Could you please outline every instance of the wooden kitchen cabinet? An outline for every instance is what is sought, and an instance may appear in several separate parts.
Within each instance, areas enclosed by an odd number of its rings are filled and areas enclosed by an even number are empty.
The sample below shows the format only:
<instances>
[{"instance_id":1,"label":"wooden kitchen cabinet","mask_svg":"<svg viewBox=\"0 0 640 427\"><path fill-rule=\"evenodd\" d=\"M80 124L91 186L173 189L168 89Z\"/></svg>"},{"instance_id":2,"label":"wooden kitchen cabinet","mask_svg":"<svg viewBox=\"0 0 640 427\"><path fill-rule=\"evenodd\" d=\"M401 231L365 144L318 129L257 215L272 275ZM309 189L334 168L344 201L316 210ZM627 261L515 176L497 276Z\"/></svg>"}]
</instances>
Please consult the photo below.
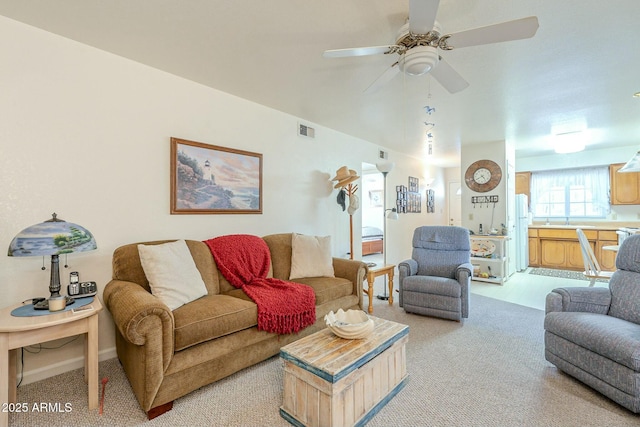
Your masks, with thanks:
<instances>
[{"instance_id":1,"label":"wooden kitchen cabinet","mask_svg":"<svg viewBox=\"0 0 640 427\"><path fill-rule=\"evenodd\" d=\"M598 239L596 243L596 249L595 254L602 270L609 271L616 271L615 262L617 252L603 249L604 246L613 246L618 245L617 235L615 231L607 230L602 230L598 232Z\"/></svg>"},{"instance_id":2,"label":"wooden kitchen cabinet","mask_svg":"<svg viewBox=\"0 0 640 427\"><path fill-rule=\"evenodd\" d=\"M584 265L580 245L578 241L562 240L547 240L541 240L541 263L542 267L561 269L584 270Z\"/></svg>"},{"instance_id":3,"label":"wooden kitchen cabinet","mask_svg":"<svg viewBox=\"0 0 640 427\"><path fill-rule=\"evenodd\" d=\"M636 205L640 204L640 172L632 172L618 173L618 170L624 166L624 162L617 164L611 164L609 168L610 176L610 183L611 205Z\"/></svg>"},{"instance_id":4,"label":"wooden kitchen cabinet","mask_svg":"<svg viewBox=\"0 0 640 427\"><path fill-rule=\"evenodd\" d=\"M529 264L530 267L538 267L540 263L540 247L538 237L538 230L530 228L528 231L528 236Z\"/></svg>"},{"instance_id":5,"label":"wooden kitchen cabinet","mask_svg":"<svg viewBox=\"0 0 640 427\"><path fill-rule=\"evenodd\" d=\"M527 195L529 202L530 200L530 188L531 172L519 172L515 174L515 194L523 194Z\"/></svg>"},{"instance_id":6,"label":"wooden kitchen cabinet","mask_svg":"<svg viewBox=\"0 0 640 427\"><path fill-rule=\"evenodd\" d=\"M585 269L580 246L575 228L539 228L537 230L539 245L539 266L547 268L565 269L581 271ZM598 231L591 229L585 229L584 232L596 255L596 243L598 240Z\"/></svg>"}]
</instances>

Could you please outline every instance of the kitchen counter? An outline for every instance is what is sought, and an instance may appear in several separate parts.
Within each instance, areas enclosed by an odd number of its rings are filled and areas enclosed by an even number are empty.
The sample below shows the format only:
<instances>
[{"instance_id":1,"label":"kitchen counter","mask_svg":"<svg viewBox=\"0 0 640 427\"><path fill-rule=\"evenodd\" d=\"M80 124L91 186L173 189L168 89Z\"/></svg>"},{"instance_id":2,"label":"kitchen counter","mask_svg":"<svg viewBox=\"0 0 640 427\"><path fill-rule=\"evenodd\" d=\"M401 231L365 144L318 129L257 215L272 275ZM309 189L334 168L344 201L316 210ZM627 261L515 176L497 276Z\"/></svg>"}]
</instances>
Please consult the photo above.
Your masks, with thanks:
<instances>
[{"instance_id":1,"label":"kitchen counter","mask_svg":"<svg viewBox=\"0 0 640 427\"><path fill-rule=\"evenodd\" d=\"M553 229L571 229L575 230L577 228L587 229L602 230L617 230L621 228L627 227L636 228L640 228L640 223L636 222L624 222L619 222L593 223L571 224L566 225L564 224L551 224L547 225L543 223L535 223L528 226L531 229L546 229L544 228Z\"/></svg>"},{"instance_id":2,"label":"kitchen counter","mask_svg":"<svg viewBox=\"0 0 640 427\"><path fill-rule=\"evenodd\" d=\"M529 266L584 271L584 264L581 250L576 231L577 228L582 228L600 265L603 270L615 270L615 253L602 248L618 244L617 230L623 227L622 223L603 223L601 224L571 224L567 225L557 224L534 224L529 226Z\"/></svg>"}]
</instances>

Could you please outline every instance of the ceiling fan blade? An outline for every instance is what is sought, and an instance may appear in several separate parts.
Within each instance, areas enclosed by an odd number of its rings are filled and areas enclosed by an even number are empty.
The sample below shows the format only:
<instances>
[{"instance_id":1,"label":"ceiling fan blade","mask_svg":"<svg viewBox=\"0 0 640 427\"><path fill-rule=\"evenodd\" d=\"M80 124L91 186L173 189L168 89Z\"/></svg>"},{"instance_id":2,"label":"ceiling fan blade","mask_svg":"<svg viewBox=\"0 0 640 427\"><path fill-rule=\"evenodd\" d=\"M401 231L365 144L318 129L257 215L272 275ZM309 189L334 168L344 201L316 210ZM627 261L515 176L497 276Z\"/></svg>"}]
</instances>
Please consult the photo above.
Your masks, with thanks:
<instances>
[{"instance_id":1,"label":"ceiling fan blade","mask_svg":"<svg viewBox=\"0 0 640 427\"><path fill-rule=\"evenodd\" d=\"M366 94L371 94L376 92L391 80L397 75L399 71L398 62L396 62L390 67L373 82L364 92Z\"/></svg>"},{"instance_id":2,"label":"ceiling fan blade","mask_svg":"<svg viewBox=\"0 0 640 427\"><path fill-rule=\"evenodd\" d=\"M530 38L534 36L539 26L537 17L531 16L532 17L523 18L506 22L468 30L452 34L449 37L446 41L447 46L454 48L458 48L516 40Z\"/></svg>"},{"instance_id":3,"label":"ceiling fan blade","mask_svg":"<svg viewBox=\"0 0 640 427\"><path fill-rule=\"evenodd\" d=\"M440 0L410 0L409 9L409 28L412 34L425 34L433 29L439 5Z\"/></svg>"},{"instance_id":4,"label":"ceiling fan blade","mask_svg":"<svg viewBox=\"0 0 640 427\"><path fill-rule=\"evenodd\" d=\"M438 65L431 70L430 73L447 91L453 94L463 90L469 86L469 83L447 62L444 59L440 58Z\"/></svg>"},{"instance_id":5,"label":"ceiling fan blade","mask_svg":"<svg viewBox=\"0 0 640 427\"><path fill-rule=\"evenodd\" d=\"M390 53L397 51L395 50L402 47L394 45L387 45L385 46L364 47L358 48L350 48L342 49L326 50L323 54L324 57L331 58L361 56Z\"/></svg>"}]
</instances>

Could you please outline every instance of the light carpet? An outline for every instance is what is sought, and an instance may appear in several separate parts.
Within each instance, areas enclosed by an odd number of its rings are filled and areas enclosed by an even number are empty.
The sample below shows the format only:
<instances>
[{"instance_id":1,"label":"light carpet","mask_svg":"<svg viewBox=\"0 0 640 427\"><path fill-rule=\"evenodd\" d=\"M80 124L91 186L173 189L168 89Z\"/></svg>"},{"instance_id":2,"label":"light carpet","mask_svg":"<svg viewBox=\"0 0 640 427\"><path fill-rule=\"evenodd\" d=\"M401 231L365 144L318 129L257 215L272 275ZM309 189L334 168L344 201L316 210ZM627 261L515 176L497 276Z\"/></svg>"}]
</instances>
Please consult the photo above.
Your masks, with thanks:
<instances>
[{"instance_id":1,"label":"light carpet","mask_svg":"<svg viewBox=\"0 0 640 427\"><path fill-rule=\"evenodd\" d=\"M461 323L415 315L407 314L395 304L391 307L383 301L376 301L374 315L409 325L410 329L407 351L407 368L410 378L407 386L373 417L367 426L639 426L640 417L559 371L544 359L543 311L472 294L470 317ZM80 369L18 388L18 400L32 405L39 402L71 404L72 411L67 413L30 411L10 416L11 425L34 426L289 426L279 415L279 407L282 401L282 364L278 356L194 392L176 401L173 410L151 421L147 421L132 392L122 369L116 359L100 362L100 376L108 378L103 415L87 410L86 389Z\"/></svg>"}]
</instances>

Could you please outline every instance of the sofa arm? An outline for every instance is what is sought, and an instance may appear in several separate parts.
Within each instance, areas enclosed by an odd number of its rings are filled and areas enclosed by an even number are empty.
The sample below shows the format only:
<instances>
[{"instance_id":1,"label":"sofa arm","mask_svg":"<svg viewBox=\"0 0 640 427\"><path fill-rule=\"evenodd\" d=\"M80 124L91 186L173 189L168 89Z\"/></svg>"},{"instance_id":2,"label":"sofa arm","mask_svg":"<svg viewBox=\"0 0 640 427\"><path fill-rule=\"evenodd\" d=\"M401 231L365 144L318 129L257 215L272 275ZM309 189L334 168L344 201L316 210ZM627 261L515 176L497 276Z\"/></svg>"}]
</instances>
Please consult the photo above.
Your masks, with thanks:
<instances>
[{"instance_id":1,"label":"sofa arm","mask_svg":"<svg viewBox=\"0 0 640 427\"><path fill-rule=\"evenodd\" d=\"M103 294L103 299L113 318L115 324L123 338L134 345L143 346L149 345L156 347L147 349L146 354L161 355L163 368L167 368L171 360L174 350L174 320L172 311L157 298L136 283L117 280L111 280L105 287Z\"/></svg>"},{"instance_id":2,"label":"sofa arm","mask_svg":"<svg viewBox=\"0 0 640 427\"><path fill-rule=\"evenodd\" d=\"M593 287L568 287L566 288L557 288L553 290L547 295L545 303L545 313L567 311L568 312L587 312L607 315L611 301L611 294L609 288Z\"/></svg>"},{"instance_id":3,"label":"sofa arm","mask_svg":"<svg viewBox=\"0 0 640 427\"><path fill-rule=\"evenodd\" d=\"M354 284L353 294L358 296L360 309L363 307L363 284L366 273L366 266L363 262L349 259L339 258L333 258L334 276L344 278L349 280Z\"/></svg>"}]
</instances>

